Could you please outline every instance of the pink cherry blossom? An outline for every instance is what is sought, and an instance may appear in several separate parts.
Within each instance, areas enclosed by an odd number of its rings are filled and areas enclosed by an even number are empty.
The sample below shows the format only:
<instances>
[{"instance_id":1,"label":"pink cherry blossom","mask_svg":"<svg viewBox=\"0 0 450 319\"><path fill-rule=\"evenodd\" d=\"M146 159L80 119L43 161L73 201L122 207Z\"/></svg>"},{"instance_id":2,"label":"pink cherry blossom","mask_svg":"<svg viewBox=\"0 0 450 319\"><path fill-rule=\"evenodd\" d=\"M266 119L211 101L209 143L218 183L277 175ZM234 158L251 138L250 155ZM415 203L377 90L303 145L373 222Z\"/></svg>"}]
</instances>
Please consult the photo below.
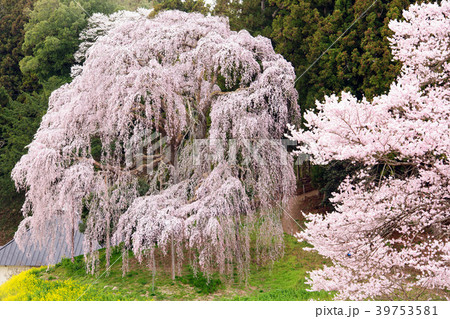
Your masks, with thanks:
<instances>
[{"instance_id":1,"label":"pink cherry blossom","mask_svg":"<svg viewBox=\"0 0 450 319\"><path fill-rule=\"evenodd\" d=\"M370 102L363 98L359 101L348 93L327 97L324 103L318 103L318 113L308 112L305 116L309 130L297 130L291 125L291 137L300 143L298 151L311 154L315 164L325 164L332 160L348 160L365 164L366 168L356 176L349 177L342 183L332 199L335 211L325 215L307 215L307 229L297 236L313 245L312 249L331 260L332 265L311 272L308 282L314 290L337 291L336 299L408 298L418 299L427 288L448 299L450 284L450 252L449 248L450 220L450 58L450 1L443 1L439 4L412 5L403 15L404 21L392 21L389 26L394 32L391 42L394 57L403 63L402 73L385 95L376 97ZM377 166L378 174L373 173Z\"/></svg>"},{"instance_id":2,"label":"pink cherry blossom","mask_svg":"<svg viewBox=\"0 0 450 319\"><path fill-rule=\"evenodd\" d=\"M276 259L284 253L279 209L274 207L274 203L286 204L287 198L295 191L295 178L291 157L281 143L288 121L298 117L297 94L294 88L295 73L291 64L274 52L270 40L261 36L253 37L246 31L231 32L226 18L174 11L163 12L150 19L142 12L122 12L108 17L97 14L90 19L90 28L82 33L83 44L77 54L80 65L74 68L73 81L57 90L51 96L48 110L28 151L16 166L12 174L18 188L26 189L26 200L23 211L27 218L21 225L17 237L30 228L40 243L47 236L52 236L52 220L60 215L66 223L69 242L70 228L76 227L84 210L88 210L85 248L90 265L95 265L95 242L106 244L108 260L111 246L123 243L126 249L133 250L138 259L154 258L155 248L172 255L173 269L178 270L186 252L193 255L192 265L208 274L216 270L232 274L235 266L243 278L248 274L250 261L250 234L257 233L258 256L263 261ZM149 191L141 193L139 186L144 181ZM93 156L95 147L102 149L97 156Z\"/></svg>"}]
</instances>

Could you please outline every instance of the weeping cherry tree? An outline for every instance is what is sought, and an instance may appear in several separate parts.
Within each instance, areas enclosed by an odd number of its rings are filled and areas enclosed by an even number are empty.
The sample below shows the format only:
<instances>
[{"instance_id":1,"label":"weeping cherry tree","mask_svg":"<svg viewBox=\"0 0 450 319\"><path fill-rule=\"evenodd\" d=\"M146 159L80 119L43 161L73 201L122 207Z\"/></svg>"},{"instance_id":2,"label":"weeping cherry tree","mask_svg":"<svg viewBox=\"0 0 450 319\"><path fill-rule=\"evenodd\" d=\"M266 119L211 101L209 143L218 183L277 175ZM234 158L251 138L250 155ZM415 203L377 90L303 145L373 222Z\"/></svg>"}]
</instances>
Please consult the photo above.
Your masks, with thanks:
<instances>
[{"instance_id":1,"label":"weeping cherry tree","mask_svg":"<svg viewBox=\"0 0 450 319\"><path fill-rule=\"evenodd\" d=\"M295 187L292 159L281 143L287 124L298 117L297 94L294 88L295 73L291 64L274 52L269 39L259 36L254 38L247 31L231 32L226 18L171 11L163 12L150 19L143 10L137 13L121 12L109 17L95 14L91 19L90 28L81 35L85 41L77 54L77 60L83 63L73 69L73 81L54 92L49 100L49 108L33 141L12 174L17 187L26 190L26 201L23 207L24 219L16 235L18 243L28 230L32 231L33 239L42 244L55 233L54 220L62 218L68 244L72 239L71 235L82 219L85 225L85 251L89 261L95 264L94 252L97 241L105 245L109 265L111 246L122 244L125 252L131 249L139 260L148 262L151 269L155 269L155 254L156 250L171 256L174 277L187 254L194 268L209 274L215 271L231 275L235 270L244 278L248 274L250 259L250 240L255 233L256 257L261 263L279 258L284 251L280 218L281 211Z\"/></svg>"}]
</instances>

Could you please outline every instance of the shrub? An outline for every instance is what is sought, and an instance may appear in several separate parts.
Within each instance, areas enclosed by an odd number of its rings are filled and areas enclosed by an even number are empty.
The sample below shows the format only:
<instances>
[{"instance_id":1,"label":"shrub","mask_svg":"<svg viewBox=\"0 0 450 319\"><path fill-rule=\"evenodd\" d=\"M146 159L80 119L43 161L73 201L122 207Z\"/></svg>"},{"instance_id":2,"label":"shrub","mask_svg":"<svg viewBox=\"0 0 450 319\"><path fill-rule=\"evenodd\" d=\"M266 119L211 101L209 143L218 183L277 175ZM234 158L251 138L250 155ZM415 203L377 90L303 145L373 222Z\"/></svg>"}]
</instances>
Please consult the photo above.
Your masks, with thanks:
<instances>
[{"instance_id":1,"label":"shrub","mask_svg":"<svg viewBox=\"0 0 450 319\"><path fill-rule=\"evenodd\" d=\"M192 267L189 267L189 273L186 275L181 277L177 277L177 281L178 280L183 283L197 288L197 293L206 294L210 294L216 292L220 287L222 283L220 279L216 278L208 278L201 272L194 273Z\"/></svg>"},{"instance_id":2,"label":"shrub","mask_svg":"<svg viewBox=\"0 0 450 319\"><path fill-rule=\"evenodd\" d=\"M122 300L123 298L79 283L71 279L62 281L63 280L48 281L38 278L37 274L46 268L46 267L32 269L21 273L13 277L7 282L0 286L0 301L73 301L78 300L82 301L105 300Z\"/></svg>"}]
</instances>

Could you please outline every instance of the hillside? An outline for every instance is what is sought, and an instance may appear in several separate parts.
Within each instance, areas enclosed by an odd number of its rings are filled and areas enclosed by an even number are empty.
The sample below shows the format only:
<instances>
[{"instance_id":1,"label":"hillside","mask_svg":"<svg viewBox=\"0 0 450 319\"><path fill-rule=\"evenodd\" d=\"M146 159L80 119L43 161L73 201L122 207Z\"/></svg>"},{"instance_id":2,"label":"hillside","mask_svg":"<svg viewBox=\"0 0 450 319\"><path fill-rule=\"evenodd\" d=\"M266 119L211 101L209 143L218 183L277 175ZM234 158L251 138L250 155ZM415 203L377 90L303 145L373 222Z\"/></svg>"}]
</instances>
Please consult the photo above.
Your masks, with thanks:
<instances>
[{"instance_id":1,"label":"hillside","mask_svg":"<svg viewBox=\"0 0 450 319\"><path fill-rule=\"evenodd\" d=\"M100 265L98 273L91 275L86 274L83 256L76 257L73 265L68 258L48 270L45 266L26 275L32 284L25 296L19 293L16 297L17 292L7 292L7 297L1 295L6 286L0 287L0 299L10 298L24 298L28 300L36 300L43 299L55 300L59 298L58 292L63 286L64 296L67 300L67 289L71 291L70 299L78 299L75 295L88 287L92 294L87 293L83 298L89 299L94 294L96 300L252 300L328 300L333 297L325 292L309 292L305 280L307 271L314 270L327 262L317 254L303 250L305 243L300 243L291 235L298 231L298 225L303 223L302 211L321 213L324 209L320 207L320 194L316 191L312 191L305 194L300 193L291 199L289 213L295 220L285 214L282 219L285 236L285 254L283 258L272 265L258 266L255 259L252 263L250 275L247 284L236 279L214 276L208 285L206 278L201 274L196 278L191 270L186 264L181 275L173 282L171 278L170 261L168 257L158 256L158 270L152 290L152 274L145 264L140 264L131 254L129 261L130 271L122 278L122 264L121 255L117 250L111 258L113 265L108 273L105 273L105 254L103 249L100 253ZM9 229L5 226L4 238L10 238L14 231L14 223L9 223ZM6 236L11 233L10 237Z\"/></svg>"},{"instance_id":2,"label":"hillside","mask_svg":"<svg viewBox=\"0 0 450 319\"><path fill-rule=\"evenodd\" d=\"M61 297L54 291L65 291L64 300L77 300L80 296L79 291L84 291L89 287L84 297L88 299L94 295L96 300L312 300L329 300L333 297L325 292L309 292L305 280L306 272L326 263L318 254L302 250L307 245L299 242L293 237L286 234L285 239L286 246L284 257L270 266L257 267L256 263L252 263L251 273L247 284L228 278L213 276L208 285L206 278L201 274L195 277L189 267L185 266L181 275L173 282L170 277L169 263L163 258L159 258L158 262L163 269L156 274L154 289L152 287L152 274L144 264L140 264L132 257L129 261L130 270L124 278L122 274L120 253L116 252L111 260L117 261L111 268L109 273L105 273L105 261L104 250L100 255L101 264L98 273L94 275L86 274L82 255L77 257L74 265L67 259L47 270L45 267L31 272L30 287L21 285L29 290L25 293L16 291L5 295L6 285L0 288L0 299L14 299L14 295L20 295L19 299L30 300L57 300ZM72 295L67 295L67 290L71 291Z\"/></svg>"}]
</instances>

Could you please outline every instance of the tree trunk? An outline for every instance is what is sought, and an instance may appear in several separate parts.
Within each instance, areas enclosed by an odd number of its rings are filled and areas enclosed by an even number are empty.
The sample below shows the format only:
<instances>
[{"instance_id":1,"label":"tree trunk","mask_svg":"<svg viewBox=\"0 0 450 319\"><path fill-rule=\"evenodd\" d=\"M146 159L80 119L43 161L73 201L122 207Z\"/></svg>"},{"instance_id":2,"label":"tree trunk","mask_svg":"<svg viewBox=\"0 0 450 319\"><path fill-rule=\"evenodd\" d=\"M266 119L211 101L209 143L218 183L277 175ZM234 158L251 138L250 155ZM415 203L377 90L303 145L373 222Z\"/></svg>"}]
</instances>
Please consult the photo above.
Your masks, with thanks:
<instances>
[{"instance_id":1,"label":"tree trunk","mask_svg":"<svg viewBox=\"0 0 450 319\"><path fill-rule=\"evenodd\" d=\"M173 236L172 234L171 241L171 254L172 270L172 280L175 280L175 273L176 267L175 262L175 258L174 241Z\"/></svg>"},{"instance_id":2,"label":"tree trunk","mask_svg":"<svg viewBox=\"0 0 450 319\"><path fill-rule=\"evenodd\" d=\"M155 251L153 251L152 254L152 293L154 293L155 282L156 272L156 266L155 255Z\"/></svg>"},{"instance_id":3,"label":"tree trunk","mask_svg":"<svg viewBox=\"0 0 450 319\"><path fill-rule=\"evenodd\" d=\"M170 148L171 152L170 157L171 155L171 161L174 169L173 172L173 178L174 184L177 184L179 179L178 168L177 148L179 144L178 142L174 141L172 141ZM174 239L174 235L172 232L171 239L171 252L172 274L172 280L175 280L175 273L176 269L175 258Z\"/></svg>"},{"instance_id":4,"label":"tree trunk","mask_svg":"<svg viewBox=\"0 0 450 319\"><path fill-rule=\"evenodd\" d=\"M75 255L74 248L74 240L75 230L74 221L72 218L72 224L71 241L71 260L73 264L74 262L74 253Z\"/></svg>"},{"instance_id":5,"label":"tree trunk","mask_svg":"<svg viewBox=\"0 0 450 319\"><path fill-rule=\"evenodd\" d=\"M110 266L110 253L111 249L110 232L110 217L108 213L107 215L106 228L106 270L107 268L107 271Z\"/></svg>"}]
</instances>

